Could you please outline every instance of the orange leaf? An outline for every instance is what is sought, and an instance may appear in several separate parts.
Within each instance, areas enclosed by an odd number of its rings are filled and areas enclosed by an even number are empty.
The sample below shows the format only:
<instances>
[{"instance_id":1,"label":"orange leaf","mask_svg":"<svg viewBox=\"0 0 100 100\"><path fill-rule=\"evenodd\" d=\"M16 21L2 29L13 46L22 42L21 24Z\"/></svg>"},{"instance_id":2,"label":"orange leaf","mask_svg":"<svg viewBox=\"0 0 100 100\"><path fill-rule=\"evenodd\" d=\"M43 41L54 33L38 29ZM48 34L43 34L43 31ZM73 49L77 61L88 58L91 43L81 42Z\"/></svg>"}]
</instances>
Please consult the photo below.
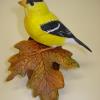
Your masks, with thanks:
<instances>
[{"instance_id":1,"label":"orange leaf","mask_svg":"<svg viewBox=\"0 0 100 100\"><path fill-rule=\"evenodd\" d=\"M71 58L72 55L73 54L68 51L63 49L60 47L55 48L51 48L49 47L38 43L33 40L30 40L26 41L22 41L14 46L18 49L19 49L19 53L13 56L9 59L10 64L11 62L11 67L10 65L9 69L11 72L12 73L8 76L7 81L11 80L12 79L18 74L22 75L22 76L27 74L29 80L28 81L28 88L29 86L32 90L33 88L33 95L36 96L40 96L40 99L43 100L58 100L58 89L63 88L64 86L64 80L62 75L60 71L59 72L59 67L60 65L67 69L74 68L78 67L79 66L77 62Z\"/></svg>"}]
</instances>

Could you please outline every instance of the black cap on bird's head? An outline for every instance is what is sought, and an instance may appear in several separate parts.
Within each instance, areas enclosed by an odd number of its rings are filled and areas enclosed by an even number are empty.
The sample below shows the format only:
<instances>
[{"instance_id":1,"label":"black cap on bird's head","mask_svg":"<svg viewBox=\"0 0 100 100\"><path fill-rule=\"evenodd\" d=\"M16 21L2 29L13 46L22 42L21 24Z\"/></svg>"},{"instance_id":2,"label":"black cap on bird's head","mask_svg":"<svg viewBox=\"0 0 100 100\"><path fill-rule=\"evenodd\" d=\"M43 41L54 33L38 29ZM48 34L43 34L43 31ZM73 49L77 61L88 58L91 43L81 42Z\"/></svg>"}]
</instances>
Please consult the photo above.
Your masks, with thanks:
<instances>
[{"instance_id":1,"label":"black cap on bird's head","mask_svg":"<svg viewBox=\"0 0 100 100\"><path fill-rule=\"evenodd\" d=\"M23 1L19 1L19 4L25 7L26 4L29 4L33 6L35 4L33 3L39 2L43 2L43 0L21 0Z\"/></svg>"},{"instance_id":2,"label":"black cap on bird's head","mask_svg":"<svg viewBox=\"0 0 100 100\"><path fill-rule=\"evenodd\" d=\"M27 0L27 3L31 4L29 5L34 5L35 2L43 2L43 0Z\"/></svg>"}]
</instances>

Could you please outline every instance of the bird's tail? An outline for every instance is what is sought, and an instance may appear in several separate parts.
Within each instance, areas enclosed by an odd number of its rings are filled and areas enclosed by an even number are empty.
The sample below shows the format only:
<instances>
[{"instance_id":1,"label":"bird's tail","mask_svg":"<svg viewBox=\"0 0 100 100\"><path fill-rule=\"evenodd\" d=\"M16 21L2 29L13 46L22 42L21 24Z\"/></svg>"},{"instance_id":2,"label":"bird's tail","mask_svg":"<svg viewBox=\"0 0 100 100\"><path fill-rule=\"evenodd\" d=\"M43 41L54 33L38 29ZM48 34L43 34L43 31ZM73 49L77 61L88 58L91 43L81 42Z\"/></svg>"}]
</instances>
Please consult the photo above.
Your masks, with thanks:
<instances>
[{"instance_id":1,"label":"bird's tail","mask_svg":"<svg viewBox=\"0 0 100 100\"><path fill-rule=\"evenodd\" d=\"M73 36L75 41L79 44L85 48L89 51L92 52L92 50L86 45L84 43L74 36Z\"/></svg>"}]
</instances>

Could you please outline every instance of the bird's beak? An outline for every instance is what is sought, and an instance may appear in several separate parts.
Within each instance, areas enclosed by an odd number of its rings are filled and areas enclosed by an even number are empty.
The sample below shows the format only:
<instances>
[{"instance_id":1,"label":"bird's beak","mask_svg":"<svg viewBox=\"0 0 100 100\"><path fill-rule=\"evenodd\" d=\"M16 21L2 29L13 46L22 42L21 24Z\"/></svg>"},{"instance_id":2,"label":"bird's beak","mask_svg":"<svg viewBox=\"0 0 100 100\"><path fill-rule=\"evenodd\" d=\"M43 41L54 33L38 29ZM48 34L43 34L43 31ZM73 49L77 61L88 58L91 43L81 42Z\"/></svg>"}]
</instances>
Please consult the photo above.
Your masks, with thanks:
<instances>
[{"instance_id":1,"label":"bird's beak","mask_svg":"<svg viewBox=\"0 0 100 100\"><path fill-rule=\"evenodd\" d=\"M20 1L17 3L24 7L26 7L26 0L21 0L23 1Z\"/></svg>"}]
</instances>

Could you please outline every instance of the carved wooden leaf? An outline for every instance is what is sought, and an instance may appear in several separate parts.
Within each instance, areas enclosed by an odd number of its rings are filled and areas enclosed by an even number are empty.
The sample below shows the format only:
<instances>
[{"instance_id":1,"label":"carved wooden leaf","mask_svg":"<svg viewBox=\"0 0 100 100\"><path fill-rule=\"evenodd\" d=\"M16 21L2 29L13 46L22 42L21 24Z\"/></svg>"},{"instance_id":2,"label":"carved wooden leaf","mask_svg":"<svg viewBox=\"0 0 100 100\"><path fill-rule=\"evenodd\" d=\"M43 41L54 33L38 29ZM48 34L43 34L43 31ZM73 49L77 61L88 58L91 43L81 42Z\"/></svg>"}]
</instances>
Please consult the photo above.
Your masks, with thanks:
<instances>
[{"instance_id":1,"label":"carved wooden leaf","mask_svg":"<svg viewBox=\"0 0 100 100\"><path fill-rule=\"evenodd\" d=\"M63 88L64 86L64 81L63 77L61 73L58 69L59 69L59 65L67 69L79 67L78 63L73 59L71 57L72 55L73 54L68 51L65 50L60 47L55 48L51 48L44 45L38 43L33 40L29 40L27 41L23 41L15 45L16 48L19 49L19 53L10 58L9 61L11 64L10 68L9 66L9 71L11 71L11 74L8 76L7 81L11 80L18 74L22 75L23 76L27 74L28 78L29 78L28 83L28 87L32 88L33 90L33 95L36 96L40 96L40 99L43 100L58 100L58 89Z\"/></svg>"}]
</instances>

